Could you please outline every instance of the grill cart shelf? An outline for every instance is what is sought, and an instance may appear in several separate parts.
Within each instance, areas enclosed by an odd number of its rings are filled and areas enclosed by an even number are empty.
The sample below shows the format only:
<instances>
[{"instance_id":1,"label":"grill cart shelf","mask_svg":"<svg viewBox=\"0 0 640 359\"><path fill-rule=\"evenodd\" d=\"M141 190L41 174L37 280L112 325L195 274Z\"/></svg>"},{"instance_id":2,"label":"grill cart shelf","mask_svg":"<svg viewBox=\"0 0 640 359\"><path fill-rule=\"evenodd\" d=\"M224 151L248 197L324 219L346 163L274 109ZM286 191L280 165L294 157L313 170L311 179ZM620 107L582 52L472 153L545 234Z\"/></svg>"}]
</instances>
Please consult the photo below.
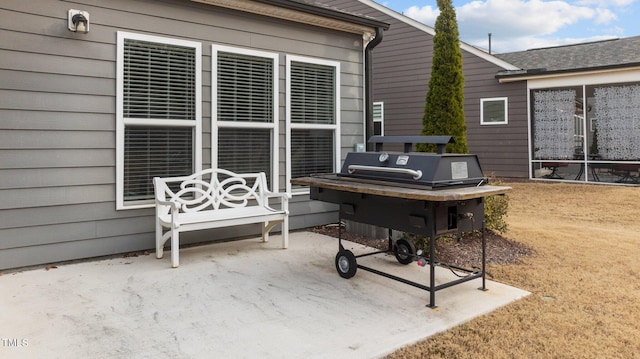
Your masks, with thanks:
<instances>
[{"instance_id":1,"label":"grill cart shelf","mask_svg":"<svg viewBox=\"0 0 640 359\"><path fill-rule=\"evenodd\" d=\"M404 239L397 240L395 245L389 235L389 248L385 251L376 251L357 256L343 247L341 231L339 237L339 248L336 258L336 269L342 278L352 278L359 268L430 292L429 307L435 308L435 292L467 281L482 278L481 290L485 290L486 241L484 233L484 197L494 195L500 195L509 191L511 187L484 185L487 180L482 178L479 164L475 155L448 155L443 153L433 154L407 152L401 153L348 153L341 173L319 175L292 179L290 183L309 186L311 199L338 204L340 220L348 220L388 228L391 235L391 229L430 237L429 253L424 257L416 252L412 242ZM437 262L435 256L435 239L446 234L475 230L482 229L482 264L480 270L468 269ZM356 263L358 257L392 252L400 263L409 264L419 259L429 264L429 285L421 284ZM459 279L436 285L435 280L435 267L440 265L468 273ZM372 137L371 141L405 143L405 151L410 151L409 141L415 143L433 141L434 137ZM367 172L364 179L356 175L362 167ZM436 140L452 141L448 136L437 136ZM372 156L379 158L378 163L371 162ZM349 167L357 169L349 173ZM452 175L458 178L442 178ZM434 181L434 176L442 177Z\"/></svg>"}]
</instances>

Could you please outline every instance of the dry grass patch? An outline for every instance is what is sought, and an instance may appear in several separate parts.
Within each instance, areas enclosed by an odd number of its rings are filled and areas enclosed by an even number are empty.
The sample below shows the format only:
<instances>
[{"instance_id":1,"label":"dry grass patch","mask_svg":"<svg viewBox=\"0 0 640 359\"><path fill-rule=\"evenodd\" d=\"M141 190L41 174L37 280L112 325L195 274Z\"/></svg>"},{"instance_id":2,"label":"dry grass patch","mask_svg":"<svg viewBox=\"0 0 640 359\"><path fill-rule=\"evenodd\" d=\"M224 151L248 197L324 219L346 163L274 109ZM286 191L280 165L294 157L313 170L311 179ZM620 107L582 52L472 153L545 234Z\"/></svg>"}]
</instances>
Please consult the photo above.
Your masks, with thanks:
<instances>
[{"instance_id":1,"label":"dry grass patch","mask_svg":"<svg viewBox=\"0 0 640 359\"><path fill-rule=\"evenodd\" d=\"M532 293L529 297L426 340L393 353L388 358L590 358L640 358L640 220L640 188L553 183L527 183L507 183L512 188L508 221L510 229L506 237L533 249L536 255L523 258L518 264L500 265L491 263L487 269L495 276L494 280L527 290Z\"/></svg>"}]
</instances>

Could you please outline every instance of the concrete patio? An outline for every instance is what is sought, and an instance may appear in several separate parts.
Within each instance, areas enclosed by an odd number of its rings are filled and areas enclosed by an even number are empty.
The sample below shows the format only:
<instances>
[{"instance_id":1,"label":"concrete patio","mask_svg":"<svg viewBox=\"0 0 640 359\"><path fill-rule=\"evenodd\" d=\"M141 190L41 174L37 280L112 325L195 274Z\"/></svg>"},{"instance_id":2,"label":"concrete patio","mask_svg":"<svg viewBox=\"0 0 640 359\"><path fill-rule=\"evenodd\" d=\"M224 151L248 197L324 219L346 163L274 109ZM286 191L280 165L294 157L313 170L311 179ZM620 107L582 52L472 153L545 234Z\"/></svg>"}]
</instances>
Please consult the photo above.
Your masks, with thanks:
<instances>
[{"instance_id":1,"label":"concrete patio","mask_svg":"<svg viewBox=\"0 0 640 359\"><path fill-rule=\"evenodd\" d=\"M280 238L275 234L266 245L255 239L221 243L183 249L180 253L181 267L171 269L168 254L160 261L154 255L83 262L0 275L0 320L0 358L358 358L375 358L470 320L526 296L529 292L487 280L488 291L479 291L480 278L436 292L436 309L427 308L428 292L361 270L350 280L340 278L334 267L337 239L308 232L292 232L288 251L280 249ZM358 259L359 263L427 284L428 269L412 264L405 266L398 264L393 256L377 255ZM453 275L449 270L438 268L437 280L451 280ZM368 250L362 245L342 242L356 254Z\"/></svg>"}]
</instances>

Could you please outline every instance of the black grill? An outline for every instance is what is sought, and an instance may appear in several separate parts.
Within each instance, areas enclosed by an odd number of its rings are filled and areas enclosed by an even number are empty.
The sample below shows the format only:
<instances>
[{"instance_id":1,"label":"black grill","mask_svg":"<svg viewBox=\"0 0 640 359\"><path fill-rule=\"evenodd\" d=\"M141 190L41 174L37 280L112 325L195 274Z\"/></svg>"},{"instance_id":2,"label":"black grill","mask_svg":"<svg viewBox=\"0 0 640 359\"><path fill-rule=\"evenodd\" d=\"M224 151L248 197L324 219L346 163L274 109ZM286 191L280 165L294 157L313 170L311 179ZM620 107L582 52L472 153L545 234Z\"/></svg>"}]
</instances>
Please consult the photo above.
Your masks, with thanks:
<instances>
[{"instance_id":1,"label":"black grill","mask_svg":"<svg viewBox=\"0 0 640 359\"><path fill-rule=\"evenodd\" d=\"M483 175L477 156L465 154L445 154L445 145L454 141L450 136L407 136L391 137L374 136L368 141L376 144L376 152L360 152L348 153L341 171L335 174L325 174L293 179L291 183L310 186L310 198L339 205L340 221L347 220L389 228L389 249L356 256L342 245L342 235L339 236L339 250L336 256L336 268L340 276L347 278L354 277L357 267L431 292L429 307L435 307L435 291L477 278L482 278L482 290L486 289L485 280L484 197L506 193L510 187L487 185L487 180ZM435 256L435 238L446 234L466 232L472 230L482 230L482 264L479 270L462 268L437 262ZM407 264L417 261L421 265L430 264L429 285L414 282L358 264L356 258L375 254L392 252L400 263ZM391 235L391 229L431 237L428 254L417 253L412 242L405 239L394 241ZM444 265L448 268L465 273L460 279L435 286L435 267L439 265ZM438 145L438 153L423 153L411 152L414 143L434 143ZM383 152L383 144L403 145L404 152Z\"/></svg>"},{"instance_id":2,"label":"black grill","mask_svg":"<svg viewBox=\"0 0 640 359\"><path fill-rule=\"evenodd\" d=\"M487 179L483 175L477 156L469 154L445 154L445 144L453 142L453 138L449 136L404 136L392 137L374 136L368 141L376 144L376 152L354 152L348 153L341 171L338 175L347 178L354 178L375 183L384 182L391 182L420 189L441 189L455 187L478 186L486 183ZM439 153L422 153L410 152L414 143L433 143L439 146ZM384 143L404 144L404 152L386 152L382 149Z\"/></svg>"}]
</instances>

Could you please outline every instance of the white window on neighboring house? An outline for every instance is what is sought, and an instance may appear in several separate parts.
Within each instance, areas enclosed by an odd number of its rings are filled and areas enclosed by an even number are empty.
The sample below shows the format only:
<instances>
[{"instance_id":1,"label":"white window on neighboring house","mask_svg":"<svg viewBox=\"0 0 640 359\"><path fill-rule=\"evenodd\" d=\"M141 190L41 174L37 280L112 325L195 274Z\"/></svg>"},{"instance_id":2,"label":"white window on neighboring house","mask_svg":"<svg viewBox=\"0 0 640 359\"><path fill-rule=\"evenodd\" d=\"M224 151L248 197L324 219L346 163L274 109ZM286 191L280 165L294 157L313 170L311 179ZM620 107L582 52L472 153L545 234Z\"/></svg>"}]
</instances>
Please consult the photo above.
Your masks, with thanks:
<instances>
[{"instance_id":1,"label":"white window on neighboring house","mask_svg":"<svg viewBox=\"0 0 640 359\"><path fill-rule=\"evenodd\" d=\"M272 191L278 191L278 160L279 156L278 125L278 54L224 46L212 45L212 167L226 169L238 173L265 172Z\"/></svg>"},{"instance_id":2,"label":"white window on neighboring house","mask_svg":"<svg viewBox=\"0 0 640 359\"><path fill-rule=\"evenodd\" d=\"M152 207L154 198L153 177L162 177L186 175L201 170L201 44L196 42L124 32L118 32L117 40L116 177L116 187L117 209Z\"/></svg>"},{"instance_id":3,"label":"white window on neighboring house","mask_svg":"<svg viewBox=\"0 0 640 359\"><path fill-rule=\"evenodd\" d=\"M340 160L340 83L339 79L340 69L339 62L295 56L287 56L286 94L287 122L287 134L288 144L287 149L288 187L290 178L302 177L314 174L335 172ZM293 188L294 192L307 192L309 188L298 186Z\"/></svg>"},{"instance_id":4,"label":"white window on neighboring house","mask_svg":"<svg viewBox=\"0 0 640 359\"><path fill-rule=\"evenodd\" d=\"M508 100L505 96L500 98L488 98L480 100L480 111L481 125L495 125L508 124Z\"/></svg>"},{"instance_id":5,"label":"white window on neighboring house","mask_svg":"<svg viewBox=\"0 0 640 359\"><path fill-rule=\"evenodd\" d=\"M380 136L384 136L384 102L373 102L373 115L374 131L374 135Z\"/></svg>"}]
</instances>

